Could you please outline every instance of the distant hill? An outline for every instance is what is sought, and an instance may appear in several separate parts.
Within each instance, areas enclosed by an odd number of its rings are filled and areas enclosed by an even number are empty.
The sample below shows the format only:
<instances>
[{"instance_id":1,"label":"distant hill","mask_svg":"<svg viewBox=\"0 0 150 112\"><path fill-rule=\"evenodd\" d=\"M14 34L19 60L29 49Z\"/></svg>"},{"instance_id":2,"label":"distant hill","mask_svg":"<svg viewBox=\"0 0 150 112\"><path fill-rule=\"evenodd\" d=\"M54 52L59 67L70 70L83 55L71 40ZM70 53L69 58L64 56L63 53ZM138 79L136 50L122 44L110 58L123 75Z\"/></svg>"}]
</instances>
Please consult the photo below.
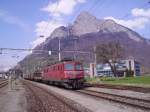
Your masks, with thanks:
<instances>
[{"instance_id":1,"label":"distant hill","mask_svg":"<svg viewBox=\"0 0 150 112\"><path fill-rule=\"evenodd\" d=\"M123 26L116 23L112 20L108 20L98 19L95 17L86 12L82 12L76 19L74 23L71 25L67 27L62 26L54 30L50 36L45 42L37 46L35 49L54 50L58 50L58 38L60 38L61 42L61 50L73 50L74 48L75 40L76 42L77 50L86 51L93 51L93 46L94 46L101 43L111 41L119 41L124 48L125 50L125 57L133 57L141 63L145 68L149 68L150 66L150 62L149 58L150 54L150 42L149 40L142 37L137 33L134 31L128 28ZM93 55L91 54L87 54L77 53L77 58L85 61L86 62L92 62L93 60ZM20 62L20 63L23 67L25 62L24 61L28 59L26 58L30 58L32 59L36 57L38 59L43 57L47 58L49 54L41 54L43 55L37 54L30 54L32 55L26 57L25 59ZM67 56L72 57L74 53L65 53L63 52L62 54L64 58L65 57ZM57 59L57 54L58 53L54 52L52 57L51 60Z\"/></svg>"}]
</instances>

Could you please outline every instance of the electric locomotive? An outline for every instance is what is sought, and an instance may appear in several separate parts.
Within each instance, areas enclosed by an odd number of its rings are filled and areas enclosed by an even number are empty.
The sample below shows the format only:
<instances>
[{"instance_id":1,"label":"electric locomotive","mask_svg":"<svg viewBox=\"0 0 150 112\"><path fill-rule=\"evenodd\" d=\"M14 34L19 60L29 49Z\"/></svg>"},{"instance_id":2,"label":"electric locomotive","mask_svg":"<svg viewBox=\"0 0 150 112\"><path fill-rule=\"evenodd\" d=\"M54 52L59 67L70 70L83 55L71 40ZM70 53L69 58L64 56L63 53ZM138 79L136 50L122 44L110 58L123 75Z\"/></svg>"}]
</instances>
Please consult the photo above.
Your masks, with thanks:
<instances>
[{"instance_id":1,"label":"electric locomotive","mask_svg":"<svg viewBox=\"0 0 150 112\"><path fill-rule=\"evenodd\" d=\"M84 72L83 67L81 63L76 61L72 61L68 60L70 61L63 61L46 67L42 70L42 79L43 81L47 81L47 82L59 85L62 85L66 87L67 88L75 88L73 89L81 88L83 86L84 80Z\"/></svg>"}]
</instances>

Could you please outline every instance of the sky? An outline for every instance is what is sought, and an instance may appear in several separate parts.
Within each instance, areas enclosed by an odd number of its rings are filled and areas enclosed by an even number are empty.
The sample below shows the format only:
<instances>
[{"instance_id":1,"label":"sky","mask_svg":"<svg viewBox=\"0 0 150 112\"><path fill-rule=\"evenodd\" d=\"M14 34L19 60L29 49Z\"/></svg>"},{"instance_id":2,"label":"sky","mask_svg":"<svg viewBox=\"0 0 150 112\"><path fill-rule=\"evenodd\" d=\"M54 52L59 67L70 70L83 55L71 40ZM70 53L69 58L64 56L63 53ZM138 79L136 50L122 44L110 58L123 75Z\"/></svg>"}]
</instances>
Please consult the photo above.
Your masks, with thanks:
<instances>
[{"instance_id":1,"label":"sky","mask_svg":"<svg viewBox=\"0 0 150 112\"><path fill-rule=\"evenodd\" d=\"M72 24L81 11L86 11L100 19L112 19L116 22L129 28L137 32L145 38L150 39L150 3L148 3L150 0L0 0L0 48L33 48L37 45L44 41L51 33L54 29L62 25L67 26L68 24ZM5 70L15 65L17 61L21 60L24 56L28 54L28 52L8 51L2 51L2 54L0 54L0 70L5 69Z\"/></svg>"}]
</instances>

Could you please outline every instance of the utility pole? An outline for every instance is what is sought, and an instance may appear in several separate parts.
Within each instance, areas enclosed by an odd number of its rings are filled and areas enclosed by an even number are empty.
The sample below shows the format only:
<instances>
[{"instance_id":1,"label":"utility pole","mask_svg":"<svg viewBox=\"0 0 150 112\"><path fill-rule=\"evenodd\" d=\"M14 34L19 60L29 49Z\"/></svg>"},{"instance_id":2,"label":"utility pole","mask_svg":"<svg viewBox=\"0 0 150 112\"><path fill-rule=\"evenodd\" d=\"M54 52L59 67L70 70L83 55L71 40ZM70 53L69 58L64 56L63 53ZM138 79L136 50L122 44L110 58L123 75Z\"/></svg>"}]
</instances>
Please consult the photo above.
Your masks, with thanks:
<instances>
[{"instance_id":1,"label":"utility pole","mask_svg":"<svg viewBox=\"0 0 150 112\"><path fill-rule=\"evenodd\" d=\"M60 38L58 38L59 42L59 61L61 61L61 49Z\"/></svg>"},{"instance_id":2,"label":"utility pole","mask_svg":"<svg viewBox=\"0 0 150 112\"><path fill-rule=\"evenodd\" d=\"M97 66L97 57L96 50L96 46L94 46L94 74L96 77L97 73L97 68L96 70Z\"/></svg>"},{"instance_id":3,"label":"utility pole","mask_svg":"<svg viewBox=\"0 0 150 112\"><path fill-rule=\"evenodd\" d=\"M96 50L96 46L94 46L94 60L95 66L97 63L97 59Z\"/></svg>"},{"instance_id":4,"label":"utility pole","mask_svg":"<svg viewBox=\"0 0 150 112\"><path fill-rule=\"evenodd\" d=\"M77 40L78 38L76 36L74 39L73 37L74 43L74 60L78 59L77 58Z\"/></svg>"}]
</instances>

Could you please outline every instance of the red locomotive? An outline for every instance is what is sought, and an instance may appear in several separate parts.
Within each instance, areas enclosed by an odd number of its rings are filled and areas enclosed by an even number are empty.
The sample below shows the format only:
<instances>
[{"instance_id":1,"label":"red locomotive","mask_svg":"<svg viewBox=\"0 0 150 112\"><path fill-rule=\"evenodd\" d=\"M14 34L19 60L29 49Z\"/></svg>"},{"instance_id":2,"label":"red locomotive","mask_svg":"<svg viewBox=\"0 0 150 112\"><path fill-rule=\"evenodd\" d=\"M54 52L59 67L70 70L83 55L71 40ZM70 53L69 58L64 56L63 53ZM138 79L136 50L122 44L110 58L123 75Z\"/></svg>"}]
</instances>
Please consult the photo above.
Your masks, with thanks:
<instances>
[{"instance_id":1,"label":"red locomotive","mask_svg":"<svg viewBox=\"0 0 150 112\"><path fill-rule=\"evenodd\" d=\"M49 81L52 83L58 84L59 85L63 85L68 88L78 88L82 86L84 81L84 73L82 64L80 62L70 61L63 61L65 62L60 62L60 63L45 67L42 72L42 80Z\"/></svg>"},{"instance_id":2,"label":"red locomotive","mask_svg":"<svg viewBox=\"0 0 150 112\"><path fill-rule=\"evenodd\" d=\"M39 80L50 83L58 85L62 85L68 88L78 88L82 87L82 86L84 82L84 72L83 67L81 63L76 61L61 61L63 62L59 62L59 63L48 66L45 67L41 72L41 76L40 78L40 73L34 73L34 77L33 75L34 80ZM36 75L37 74L39 75Z\"/></svg>"}]
</instances>

